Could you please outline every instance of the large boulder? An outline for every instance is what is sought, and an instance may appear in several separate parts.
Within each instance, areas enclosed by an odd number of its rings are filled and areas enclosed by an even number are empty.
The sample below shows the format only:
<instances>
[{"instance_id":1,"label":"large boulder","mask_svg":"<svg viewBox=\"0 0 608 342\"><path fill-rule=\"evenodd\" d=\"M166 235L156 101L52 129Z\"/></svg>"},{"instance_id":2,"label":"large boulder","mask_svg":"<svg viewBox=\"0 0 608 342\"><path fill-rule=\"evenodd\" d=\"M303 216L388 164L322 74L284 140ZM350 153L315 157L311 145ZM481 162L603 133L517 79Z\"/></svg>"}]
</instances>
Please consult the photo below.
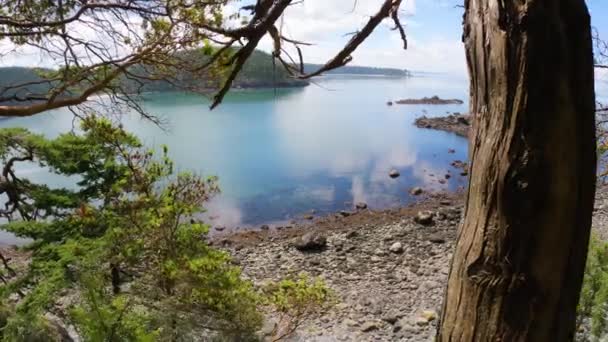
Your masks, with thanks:
<instances>
[{"instance_id":1,"label":"large boulder","mask_svg":"<svg viewBox=\"0 0 608 342\"><path fill-rule=\"evenodd\" d=\"M302 251L320 251L324 250L327 246L327 240L325 236L317 232L308 232L302 236L294 242L294 246L297 250Z\"/></svg>"}]
</instances>

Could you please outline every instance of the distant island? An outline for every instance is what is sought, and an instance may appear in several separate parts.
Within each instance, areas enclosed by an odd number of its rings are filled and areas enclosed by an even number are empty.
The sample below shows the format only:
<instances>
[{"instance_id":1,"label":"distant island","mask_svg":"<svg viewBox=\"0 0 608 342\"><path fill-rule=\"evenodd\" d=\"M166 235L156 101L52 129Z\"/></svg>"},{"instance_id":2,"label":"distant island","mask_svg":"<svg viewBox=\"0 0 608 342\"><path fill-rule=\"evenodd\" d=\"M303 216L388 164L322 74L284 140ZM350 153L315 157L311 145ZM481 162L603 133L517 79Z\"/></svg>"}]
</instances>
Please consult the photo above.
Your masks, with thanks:
<instances>
[{"instance_id":1,"label":"distant island","mask_svg":"<svg viewBox=\"0 0 608 342\"><path fill-rule=\"evenodd\" d=\"M443 99L435 95L431 97L425 97L418 99L405 99L394 101L398 104L413 105L423 104L436 105L459 104L465 103L459 99Z\"/></svg>"},{"instance_id":2,"label":"distant island","mask_svg":"<svg viewBox=\"0 0 608 342\"><path fill-rule=\"evenodd\" d=\"M282 65L273 63L271 55L257 49L248 60L234 82L232 89L259 88L282 88L307 86L309 82L305 80L295 79L286 71ZM23 102L17 99L8 100L8 98L15 97L22 98L28 94L46 94L53 85L45 82L37 83L43 81L41 75L52 73L52 69L24 67L0 67L0 94L4 104L17 104ZM176 84L161 80L148 80L141 83L123 77L120 81L123 89L130 92L177 91L187 88L210 93L219 87L221 80L212 75L207 75L202 78L196 78L185 74L175 76L182 83ZM391 68L381 68L361 66L345 66L338 69L329 71L323 74L371 75L397 77L406 77L411 74L406 70ZM147 69L141 66L136 65L129 71L134 74L146 75ZM318 64L304 64L304 72L311 72L322 66ZM29 86L10 89L5 88L27 83ZM186 53L197 53L195 50ZM200 58L208 58L201 54Z\"/></svg>"},{"instance_id":3,"label":"distant island","mask_svg":"<svg viewBox=\"0 0 608 342\"><path fill-rule=\"evenodd\" d=\"M364 66L343 66L343 67L323 73L329 75L335 74L360 75L380 76L401 77L411 77L411 72L405 69L389 68L383 68ZM318 69L323 65L320 64L304 64L304 71L308 73Z\"/></svg>"}]
</instances>

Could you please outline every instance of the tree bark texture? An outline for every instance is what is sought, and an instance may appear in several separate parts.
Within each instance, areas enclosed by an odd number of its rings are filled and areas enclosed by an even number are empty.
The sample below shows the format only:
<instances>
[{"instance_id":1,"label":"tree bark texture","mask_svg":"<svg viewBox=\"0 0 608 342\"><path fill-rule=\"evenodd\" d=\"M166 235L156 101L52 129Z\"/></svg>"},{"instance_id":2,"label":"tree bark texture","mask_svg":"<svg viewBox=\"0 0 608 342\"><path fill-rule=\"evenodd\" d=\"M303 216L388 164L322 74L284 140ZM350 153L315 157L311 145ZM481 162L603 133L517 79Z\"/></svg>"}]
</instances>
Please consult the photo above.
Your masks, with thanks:
<instances>
[{"instance_id":1,"label":"tree bark texture","mask_svg":"<svg viewBox=\"0 0 608 342\"><path fill-rule=\"evenodd\" d=\"M470 111L473 116L473 132L470 143L470 181L464 219L453 258L437 341L566 341L574 339L576 311L582 280L591 225L596 176L594 68L589 14L584 0L465 0L464 38L470 77Z\"/></svg>"}]
</instances>

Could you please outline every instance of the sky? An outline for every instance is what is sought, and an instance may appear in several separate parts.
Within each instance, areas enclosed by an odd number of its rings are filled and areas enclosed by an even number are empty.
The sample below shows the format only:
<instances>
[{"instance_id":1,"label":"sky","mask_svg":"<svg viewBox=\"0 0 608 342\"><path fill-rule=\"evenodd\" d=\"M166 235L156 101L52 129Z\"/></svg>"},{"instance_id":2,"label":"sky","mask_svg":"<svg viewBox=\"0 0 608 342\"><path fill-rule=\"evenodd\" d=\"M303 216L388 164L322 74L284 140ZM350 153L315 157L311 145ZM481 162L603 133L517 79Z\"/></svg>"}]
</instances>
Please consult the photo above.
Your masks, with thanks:
<instances>
[{"instance_id":1,"label":"sky","mask_svg":"<svg viewBox=\"0 0 608 342\"><path fill-rule=\"evenodd\" d=\"M383 67L392 67L417 71L441 72L464 76L467 72L463 45L461 41L463 8L459 6L464 0L403 0L399 14L408 36L408 50L403 50L398 31L392 31L392 22L386 19L353 55L352 65L359 65ZM371 15L377 12L384 0L303 0L288 8L282 22L281 29L284 35L298 40L316 44L304 49L305 62L323 63L333 56L350 38L349 34L362 27ZM592 24L598 29L600 36L608 38L608 0L587 0L592 19ZM45 59L35 54L4 55L0 60L0 65L45 66ZM254 0L235 1L233 6L226 9L228 13L232 12ZM265 38L258 47L269 52L272 48L272 43L269 38ZM0 41L0 47L7 43ZM608 80L608 71L605 76Z\"/></svg>"},{"instance_id":2,"label":"sky","mask_svg":"<svg viewBox=\"0 0 608 342\"><path fill-rule=\"evenodd\" d=\"M353 55L352 65L386 66L419 71L442 72L466 76L466 63L463 45L461 41L463 8L458 6L463 0L403 0L400 17L405 25L409 45L407 50L403 51L398 32L390 30L391 24L387 19ZM377 11L383 0L304 0L301 4L289 7L282 28L287 35L297 39L315 43L314 47L307 48L304 52L307 61L319 63L325 61L343 46L350 36L343 36L362 26L369 16ZM601 36L608 38L608 0L586 0L592 16L592 23L598 30ZM268 51L272 48L270 41L263 41L261 48Z\"/></svg>"}]
</instances>

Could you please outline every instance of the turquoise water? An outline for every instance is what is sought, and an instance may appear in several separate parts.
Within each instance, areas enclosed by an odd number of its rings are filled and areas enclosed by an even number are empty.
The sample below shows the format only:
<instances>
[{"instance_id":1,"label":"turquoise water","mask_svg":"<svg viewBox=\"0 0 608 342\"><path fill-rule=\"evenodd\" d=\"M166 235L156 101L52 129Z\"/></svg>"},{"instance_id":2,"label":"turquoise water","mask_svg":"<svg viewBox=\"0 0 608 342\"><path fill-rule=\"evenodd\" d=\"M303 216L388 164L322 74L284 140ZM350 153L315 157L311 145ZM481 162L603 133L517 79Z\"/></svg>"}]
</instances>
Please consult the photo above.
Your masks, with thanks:
<instances>
[{"instance_id":1,"label":"turquoise water","mask_svg":"<svg viewBox=\"0 0 608 342\"><path fill-rule=\"evenodd\" d=\"M165 123L162 129L133 115L123 115L121 120L127 128L139 135L147 145L155 147L166 144L179 170L189 170L202 174L219 176L222 193L207 205L215 226L243 227L296 219L312 210L319 215L352 208L354 202L365 202L372 208L384 208L406 204L415 199L407 193L412 186L419 186L431 190L454 190L467 183L450 164L454 159L467 160L467 143L465 139L448 133L416 128L413 124L415 117L422 115L444 115L448 112L465 112L468 105L428 106L386 105L389 100L437 95L444 98L467 99L468 89L466 80L436 76L402 79L375 77L347 77L333 76L317 80L318 84L299 89L239 91L231 96L216 110L208 111L208 99L197 95L178 93L147 93L144 105L150 112L162 117ZM1 126L23 126L52 137L73 127L73 116L66 110L59 110L28 118L0 121ZM17 170L33 179L57 186L69 186L73 181L42 172L33 165ZM393 167L402 174L398 179L392 179L387 175ZM438 182L450 169L452 176L444 185ZM448 148L455 149L455 153L448 153Z\"/></svg>"}]
</instances>

